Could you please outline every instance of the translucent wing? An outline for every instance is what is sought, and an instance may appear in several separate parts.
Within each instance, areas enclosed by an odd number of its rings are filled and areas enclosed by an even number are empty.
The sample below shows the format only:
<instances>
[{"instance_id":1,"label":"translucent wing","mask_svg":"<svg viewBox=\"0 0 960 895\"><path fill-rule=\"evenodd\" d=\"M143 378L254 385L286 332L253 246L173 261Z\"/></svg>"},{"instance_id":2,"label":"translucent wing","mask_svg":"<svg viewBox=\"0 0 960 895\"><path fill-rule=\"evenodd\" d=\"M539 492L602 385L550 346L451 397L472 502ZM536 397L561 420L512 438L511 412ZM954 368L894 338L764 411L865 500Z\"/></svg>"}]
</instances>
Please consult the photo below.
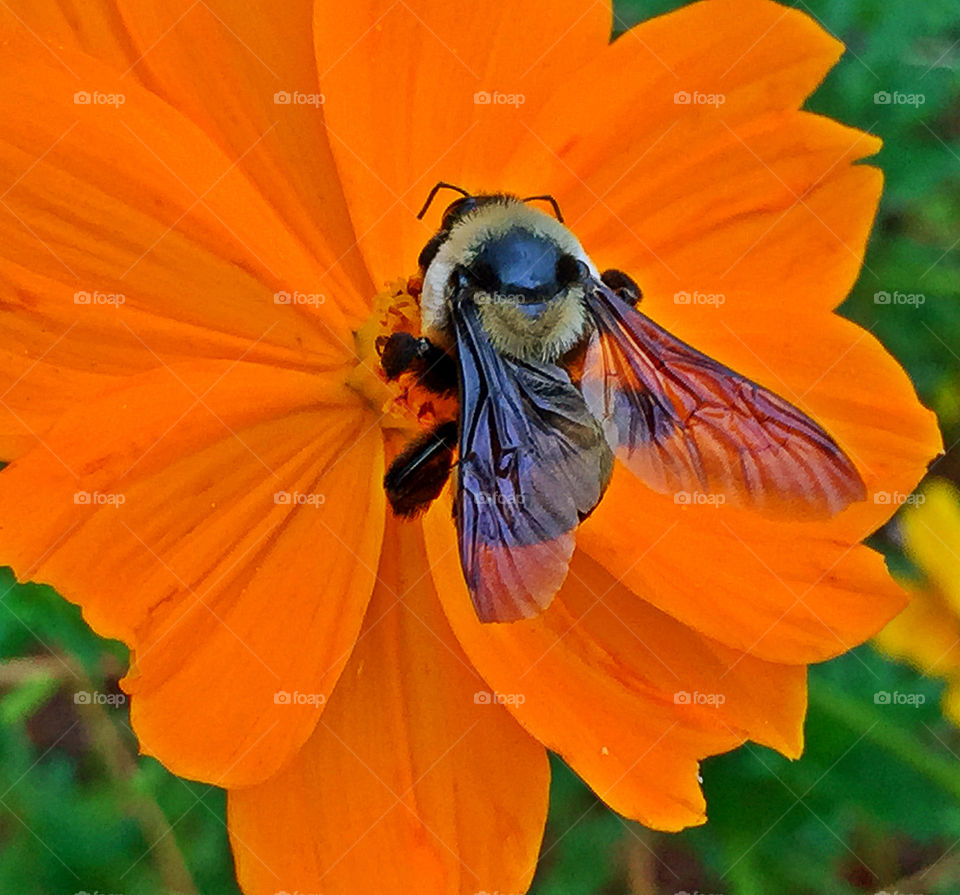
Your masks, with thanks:
<instances>
[{"instance_id":1,"label":"translucent wing","mask_svg":"<svg viewBox=\"0 0 960 895\"><path fill-rule=\"evenodd\" d=\"M467 585L480 621L511 621L539 614L550 602L566 577L577 525L598 503L609 477L613 456L599 425L565 371L556 365L518 361L501 355L492 346L470 301L463 301L454 311L461 376L461 407L457 493L455 507L461 562Z\"/></svg>"},{"instance_id":2,"label":"translucent wing","mask_svg":"<svg viewBox=\"0 0 960 895\"><path fill-rule=\"evenodd\" d=\"M865 486L855 466L827 432L792 404L678 340L598 282L586 298L597 329L588 348L581 386L588 408L599 419L616 454L639 478L658 492L673 493L681 503L715 495L766 512L810 518L830 516L865 496Z\"/></svg>"}]
</instances>

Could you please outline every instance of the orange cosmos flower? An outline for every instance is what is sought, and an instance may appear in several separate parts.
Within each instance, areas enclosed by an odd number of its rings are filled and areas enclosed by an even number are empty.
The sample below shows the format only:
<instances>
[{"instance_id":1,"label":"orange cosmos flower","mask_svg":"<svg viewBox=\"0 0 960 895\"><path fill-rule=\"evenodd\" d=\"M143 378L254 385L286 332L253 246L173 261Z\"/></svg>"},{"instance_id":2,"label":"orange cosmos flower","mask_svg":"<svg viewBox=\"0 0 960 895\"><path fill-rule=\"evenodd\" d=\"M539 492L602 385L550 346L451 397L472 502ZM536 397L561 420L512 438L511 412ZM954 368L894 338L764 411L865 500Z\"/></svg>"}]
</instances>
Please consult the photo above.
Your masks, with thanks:
<instances>
[{"instance_id":1,"label":"orange cosmos flower","mask_svg":"<svg viewBox=\"0 0 960 895\"><path fill-rule=\"evenodd\" d=\"M513 624L480 624L462 582L447 497L420 521L400 523L387 512L381 482L386 460L419 424L379 377L374 337L409 321L404 297L373 299L383 283L410 275L432 228L414 217L429 188L441 178L471 189L554 195L596 265L628 270L644 288L644 312L690 344L782 395L823 425L855 462L870 492L910 492L941 442L900 367L870 335L832 312L854 283L882 185L879 171L855 162L878 151L876 138L798 109L843 50L808 17L765 0L707 0L638 26L611 43L611 8L577 0L485 3L178 0L90 0L81 11L14 0L3 11L2 117L3 373L0 560L81 604L92 627L131 646L132 720L143 748L177 773L226 786L239 879L247 892L522 892L533 874L547 806L547 748L557 751L615 811L668 831L705 820L697 762L750 739L796 757L802 748L806 664L836 655L871 635L904 604L880 557L859 543L889 516L891 505L868 498L823 523L767 518L728 506L679 505L617 469L610 490L582 529L566 585L543 616Z\"/></svg>"}]
</instances>

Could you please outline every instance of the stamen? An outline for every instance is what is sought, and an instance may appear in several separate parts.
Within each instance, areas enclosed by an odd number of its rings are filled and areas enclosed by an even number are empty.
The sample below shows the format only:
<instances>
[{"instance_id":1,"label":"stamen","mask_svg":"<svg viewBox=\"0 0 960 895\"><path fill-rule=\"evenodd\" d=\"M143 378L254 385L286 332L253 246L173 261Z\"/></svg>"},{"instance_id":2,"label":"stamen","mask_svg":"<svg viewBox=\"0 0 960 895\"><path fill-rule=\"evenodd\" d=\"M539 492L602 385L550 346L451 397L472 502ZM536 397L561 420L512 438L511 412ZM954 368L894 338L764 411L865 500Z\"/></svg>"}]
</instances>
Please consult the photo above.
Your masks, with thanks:
<instances>
[{"instance_id":1,"label":"stamen","mask_svg":"<svg viewBox=\"0 0 960 895\"><path fill-rule=\"evenodd\" d=\"M360 392L375 409L382 414L381 427L388 429L415 430L432 428L439 422L455 419L457 414L457 399L438 396L422 387L418 381L416 373L404 373L392 381L388 380L381 366L380 358L383 346L393 333L404 332L420 337L421 329L419 300L422 287L422 279L417 276L389 282L384 290L373 297L371 316L355 334L359 363L348 379L348 385Z\"/></svg>"}]
</instances>

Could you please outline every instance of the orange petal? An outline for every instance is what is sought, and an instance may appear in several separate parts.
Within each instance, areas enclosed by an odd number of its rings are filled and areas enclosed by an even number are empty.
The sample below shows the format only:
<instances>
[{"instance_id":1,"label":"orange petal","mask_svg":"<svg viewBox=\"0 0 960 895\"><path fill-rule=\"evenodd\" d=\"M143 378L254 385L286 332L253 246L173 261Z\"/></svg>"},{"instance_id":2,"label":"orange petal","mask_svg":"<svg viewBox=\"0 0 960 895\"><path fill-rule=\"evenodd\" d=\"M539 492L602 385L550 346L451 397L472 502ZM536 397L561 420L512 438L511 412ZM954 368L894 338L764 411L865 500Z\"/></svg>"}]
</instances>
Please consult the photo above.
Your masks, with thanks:
<instances>
[{"instance_id":1,"label":"orange petal","mask_svg":"<svg viewBox=\"0 0 960 895\"><path fill-rule=\"evenodd\" d=\"M484 703L489 688L468 663L441 613L429 572L419 525L388 522L378 580L359 642L312 739L290 765L266 784L229 793L229 823L240 883L249 895L274 895L278 890L351 895L362 891L396 895L527 891L535 866L546 813L549 771L544 750L522 731L502 706Z\"/></svg>"},{"instance_id":2,"label":"orange petal","mask_svg":"<svg viewBox=\"0 0 960 895\"><path fill-rule=\"evenodd\" d=\"M604 4L556 8L500 3L476 9L483 22L471 27L469 10L422 2L415 11L380 3L333 9L333 4L318 5L315 29L321 81L330 96L326 117L359 232L374 231L363 247L374 268L392 271L409 267L431 230L413 223L416 206L436 180L444 179L473 190L515 190L522 194L556 192L569 204L572 221L624 180L641 184L646 167L638 168L644 154L672 124L682 121L676 137L720 132L750 118L797 108L842 53L842 46L806 15L765 0L713 0L691 5L633 28L609 46L609 11ZM676 103L675 93L723 93L722 108ZM387 248L372 245L379 229L403 232L403 239ZM476 106L475 91L505 100ZM620 253L620 265L632 262L636 252ZM675 147L664 148L666 159L679 157ZM690 156L690 143L681 141L683 157ZM368 117L355 114L359 108L372 110ZM607 220L617 213L604 206Z\"/></svg>"},{"instance_id":3,"label":"orange petal","mask_svg":"<svg viewBox=\"0 0 960 895\"><path fill-rule=\"evenodd\" d=\"M570 79L570 101L578 105L589 91L604 97L603 106L594 106L592 117L610 115L599 124L608 134L615 130L615 123L630 119L639 98L644 97L644 118L650 118L668 106L687 105L707 120L723 117L730 121L771 111L799 108L841 56L844 46L804 12L767 0L707 0L686 5L671 13L649 19L621 35L604 55L591 59L592 66ZM702 102L676 102L676 91L722 94L725 98L721 107Z\"/></svg>"},{"instance_id":4,"label":"orange petal","mask_svg":"<svg viewBox=\"0 0 960 895\"><path fill-rule=\"evenodd\" d=\"M437 210L422 224L414 218L432 185L443 179L477 191L509 188L501 175L513 145L528 134L525 125L569 70L575 70L606 47L611 30L611 10L606 3L583 4L580 0L497 0L482 4L457 4L426 0L412 5L382 0L343 3L325 0L316 5L314 32L327 127L361 245L377 281L414 267L417 255L435 227ZM476 103L476 93L513 97L513 103Z\"/></svg>"},{"instance_id":5,"label":"orange petal","mask_svg":"<svg viewBox=\"0 0 960 895\"><path fill-rule=\"evenodd\" d=\"M676 503L673 497L651 492L621 466L596 511L579 529L578 544L641 597L696 630L733 648L773 662L809 663L836 656L870 637L906 603L905 595L889 576L882 557L873 551L832 535L825 524L777 522L728 505Z\"/></svg>"},{"instance_id":6,"label":"orange petal","mask_svg":"<svg viewBox=\"0 0 960 895\"><path fill-rule=\"evenodd\" d=\"M575 555L567 582L558 597L565 611L555 610L554 615L576 620L576 630L564 632L561 648L577 653L584 662L606 666L607 673L644 692L652 688L673 698L689 694L692 705L696 694L719 694L724 700L707 712L743 736L795 758L802 752L803 724L806 707L806 668L767 662L729 648L700 635L652 606L612 577L601 565L582 551Z\"/></svg>"},{"instance_id":7,"label":"orange petal","mask_svg":"<svg viewBox=\"0 0 960 895\"><path fill-rule=\"evenodd\" d=\"M587 195L571 186L571 200L563 200L570 224L601 268L616 267L629 271L641 286L647 305L675 314L703 312L720 303L727 315L770 315L794 307L832 309L845 298L856 279L882 187L882 173L866 166L851 167L852 162L879 150L879 139L824 118L794 112L773 114L731 127L725 120L711 128L689 122L643 138L652 144L607 194ZM614 156L590 178L591 183L623 171L630 159Z\"/></svg>"},{"instance_id":8,"label":"orange petal","mask_svg":"<svg viewBox=\"0 0 960 895\"><path fill-rule=\"evenodd\" d=\"M802 200L815 183L831 174L843 176L848 160L877 152L878 139L796 110L841 54L843 47L804 13L764 0L714 0L690 5L631 29L556 89L554 99L531 121L508 164L511 175L519 169L540 182L535 187L527 180L523 189L553 192L561 201L566 219L602 267L622 267L637 276L647 294L720 290L714 281L755 248L754 244L783 216L789 203ZM832 244L833 214L810 235ZM744 265L755 283L764 273L760 254L755 265ZM829 288L834 304L844 296L849 284ZM739 277L725 284L729 295L742 285ZM731 227L734 233L714 236L710 231ZM872 208L859 215L870 224ZM782 263L766 276L781 275Z\"/></svg>"},{"instance_id":9,"label":"orange petal","mask_svg":"<svg viewBox=\"0 0 960 895\"><path fill-rule=\"evenodd\" d=\"M4 32L27 43L32 42L34 51L56 61L65 72L73 72L69 57L79 52L92 56L110 65L118 72L133 71L140 55L131 44L122 19L118 16L115 4L107 0L87 0L81 9L66 7L57 0L6 0L0 10L0 27Z\"/></svg>"},{"instance_id":10,"label":"orange petal","mask_svg":"<svg viewBox=\"0 0 960 895\"><path fill-rule=\"evenodd\" d=\"M286 371L258 365L208 362L144 373L68 414L45 435L44 444L8 466L0 476L0 557L23 578L46 582L83 607L86 619L101 634L122 639L133 649L133 669L125 685L133 695L132 717L144 751L157 756L176 773L225 785L252 783L274 773L308 737L323 706L319 697L302 706L274 702L279 691L329 695L350 652L372 587L383 524L382 447L379 433L335 375ZM291 648L291 636L310 648Z\"/></svg>"},{"instance_id":11,"label":"orange petal","mask_svg":"<svg viewBox=\"0 0 960 895\"><path fill-rule=\"evenodd\" d=\"M731 722L757 728L765 696L743 683L740 672L764 670L788 694L776 721L767 726L768 739L792 754L799 746L796 729L804 704L803 677L750 661L727 680L721 680L725 662L704 642L657 612L631 611L627 617L653 626L650 630L632 630L638 639L622 638L608 612L587 611L599 595L605 600L614 580L582 557L575 558L568 584L541 617L508 624L479 623L463 582L446 495L425 517L424 527L432 571L448 620L471 661L525 728L549 748L559 753L612 808L649 826L672 831L705 821L705 806L698 779L698 760L741 744L745 735L731 726ZM712 705L684 704L681 693L711 687L704 695L738 691L729 713L718 713ZM641 600L621 589L608 604L612 613Z\"/></svg>"},{"instance_id":12,"label":"orange petal","mask_svg":"<svg viewBox=\"0 0 960 895\"><path fill-rule=\"evenodd\" d=\"M14 0L3 8L7 28L67 70L78 71L70 55L78 50L96 57L114 68L124 89L145 86L189 117L225 150L325 270L332 267L330 295L360 320L367 315L365 298L374 293L354 243L354 234L324 130L311 31L312 3L307 0L276 4L253 0L240 6L227 0L175 0L108 3L94 0L75 12L53 3ZM311 97L309 102L277 103L276 93ZM293 286L303 292L315 292L308 281ZM83 86L79 70L75 89Z\"/></svg>"},{"instance_id":13,"label":"orange petal","mask_svg":"<svg viewBox=\"0 0 960 895\"><path fill-rule=\"evenodd\" d=\"M121 81L93 60L61 52L79 77L71 77L53 58L13 43L4 47L6 64L0 70L0 112L7 122L0 145L0 165L9 186L0 209L0 232L6 248L0 271L6 297L1 325L8 334L0 359L4 412L0 417L0 450L6 459L21 454L62 410L89 397L117 376L193 357L241 358L293 367L327 368L343 363L353 352L348 326L331 300L314 306L277 303L278 291L324 294L323 269L300 245L227 154L172 108L135 84ZM79 84L91 95L124 97L121 105L73 102Z\"/></svg>"},{"instance_id":14,"label":"orange petal","mask_svg":"<svg viewBox=\"0 0 960 895\"><path fill-rule=\"evenodd\" d=\"M858 274L882 185L881 172L852 163L879 150L878 138L796 109L839 55L843 47L803 13L761 0L745 3L717 0L693 4L631 30L595 59L591 78L579 72L540 113L509 166L538 173L541 188L559 197L566 219L601 268L617 266L635 277L644 291L644 309L665 325L711 330L721 318L735 329L760 317L764 325L793 310L834 308L846 297ZM670 40L671 33L683 33L683 40ZM691 102L677 102L676 90Z\"/></svg>"}]
</instances>

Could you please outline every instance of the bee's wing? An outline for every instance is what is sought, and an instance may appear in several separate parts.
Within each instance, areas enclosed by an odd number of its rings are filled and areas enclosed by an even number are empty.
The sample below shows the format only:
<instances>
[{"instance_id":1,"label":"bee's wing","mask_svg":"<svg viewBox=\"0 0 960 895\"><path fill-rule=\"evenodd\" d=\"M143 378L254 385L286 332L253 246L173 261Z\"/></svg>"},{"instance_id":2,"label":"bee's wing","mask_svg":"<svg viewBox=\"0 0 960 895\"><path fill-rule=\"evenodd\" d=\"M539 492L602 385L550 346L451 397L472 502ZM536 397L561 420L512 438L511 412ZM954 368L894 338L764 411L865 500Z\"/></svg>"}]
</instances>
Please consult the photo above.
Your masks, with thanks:
<instances>
[{"instance_id":1,"label":"bee's wing","mask_svg":"<svg viewBox=\"0 0 960 895\"><path fill-rule=\"evenodd\" d=\"M566 576L578 523L598 503L612 468L612 454L599 425L565 371L555 365L517 361L499 354L480 325L471 302L462 302L454 311L461 376L461 406L458 474L455 507L461 562L467 585L480 620L503 622L538 615L550 602Z\"/></svg>"},{"instance_id":2,"label":"bee's wing","mask_svg":"<svg viewBox=\"0 0 960 895\"><path fill-rule=\"evenodd\" d=\"M729 501L770 513L785 512L807 518L826 517L865 497L865 485L852 461L822 428L792 404L678 340L598 282L588 291L587 303L597 329L588 348L581 388L590 411L603 423L608 440L627 467L654 490L665 493L699 492L726 496Z\"/></svg>"}]
</instances>

